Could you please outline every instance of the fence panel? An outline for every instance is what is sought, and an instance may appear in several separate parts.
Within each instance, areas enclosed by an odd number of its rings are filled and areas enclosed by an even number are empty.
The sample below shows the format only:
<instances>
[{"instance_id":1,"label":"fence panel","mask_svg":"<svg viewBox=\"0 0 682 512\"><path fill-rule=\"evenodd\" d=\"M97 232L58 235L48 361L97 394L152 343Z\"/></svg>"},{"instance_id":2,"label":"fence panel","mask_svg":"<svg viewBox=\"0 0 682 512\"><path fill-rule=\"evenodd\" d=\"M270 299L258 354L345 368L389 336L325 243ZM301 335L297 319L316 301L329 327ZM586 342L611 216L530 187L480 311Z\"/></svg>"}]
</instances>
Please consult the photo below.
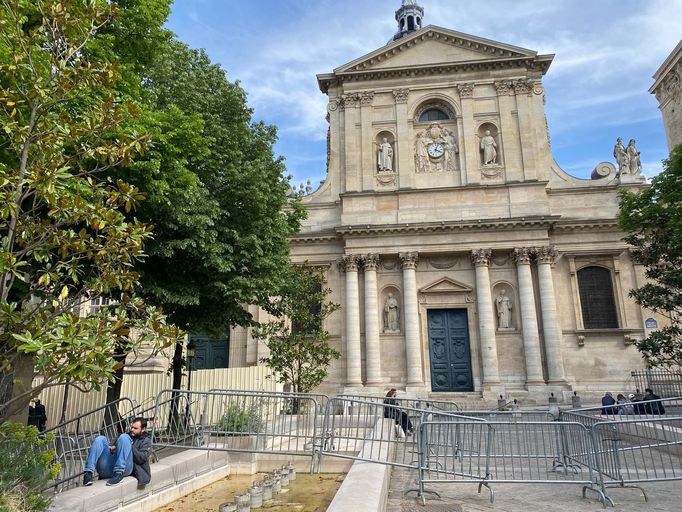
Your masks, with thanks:
<instances>
[{"instance_id":1,"label":"fence panel","mask_svg":"<svg viewBox=\"0 0 682 512\"><path fill-rule=\"evenodd\" d=\"M134 403L129 398L122 398L71 419L44 432L50 440L46 445L46 449L54 449L57 454L57 461L60 465L60 472L53 481L49 482L48 487L54 487L56 492L78 485L78 478L81 477L89 449L94 439L99 435L103 435L111 440L116 438L120 433L128 431L130 420L137 415Z\"/></svg>"},{"instance_id":2,"label":"fence panel","mask_svg":"<svg viewBox=\"0 0 682 512\"><path fill-rule=\"evenodd\" d=\"M595 490L592 477L591 441L588 430L580 423L528 421L475 421L460 419L456 421L426 421L421 425L419 481L421 500L425 502L426 485L464 483L477 483L479 492L483 486L489 488L491 503L494 499L493 483L580 484L586 489Z\"/></svg>"},{"instance_id":3,"label":"fence panel","mask_svg":"<svg viewBox=\"0 0 682 512\"><path fill-rule=\"evenodd\" d=\"M663 398L677 397L682 396L682 372L678 369L673 371L669 370L657 369L659 370L648 370L632 371L631 375L635 383L636 388L642 390L649 388L654 389L657 394Z\"/></svg>"},{"instance_id":4,"label":"fence panel","mask_svg":"<svg viewBox=\"0 0 682 512\"><path fill-rule=\"evenodd\" d=\"M322 410L315 399L304 394L231 391L193 392L173 390L164 390L157 395L154 419L153 441L156 447L172 447L257 453L274 453L284 455L311 456L311 461L319 441ZM178 397L183 399L184 407L177 403Z\"/></svg>"},{"instance_id":5,"label":"fence panel","mask_svg":"<svg viewBox=\"0 0 682 512\"><path fill-rule=\"evenodd\" d=\"M646 482L682 480L682 417L637 420L627 420L596 423L591 432L594 448L596 465L595 470L597 481L605 495L607 486L622 486Z\"/></svg>"},{"instance_id":6,"label":"fence panel","mask_svg":"<svg viewBox=\"0 0 682 512\"><path fill-rule=\"evenodd\" d=\"M580 422L590 429L598 423L606 421L639 420L654 419L660 417L682 416L682 396L664 399L645 401L638 401L626 404L618 404L610 406L593 406L560 411L559 419L563 421L571 421Z\"/></svg>"}]
</instances>

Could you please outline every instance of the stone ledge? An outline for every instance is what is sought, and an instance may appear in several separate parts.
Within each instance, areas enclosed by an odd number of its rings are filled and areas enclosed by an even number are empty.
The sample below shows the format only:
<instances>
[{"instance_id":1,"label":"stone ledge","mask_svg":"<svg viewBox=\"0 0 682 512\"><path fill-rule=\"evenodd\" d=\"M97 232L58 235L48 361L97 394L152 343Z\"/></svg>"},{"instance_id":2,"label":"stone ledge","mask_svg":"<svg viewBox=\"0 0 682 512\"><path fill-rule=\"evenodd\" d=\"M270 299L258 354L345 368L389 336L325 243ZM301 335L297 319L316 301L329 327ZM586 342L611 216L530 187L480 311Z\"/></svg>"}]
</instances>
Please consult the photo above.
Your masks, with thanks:
<instances>
[{"instance_id":1,"label":"stone ledge","mask_svg":"<svg viewBox=\"0 0 682 512\"><path fill-rule=\"evenodd\" d=\"M390 480L391 466L379 463L356 460L347 474L342 484L326 512L346 512L355 510L378 511L386 510ZM371 446L364 446L358 457L386 460L390 460L392 456L392 448L391 443L383 443L378 454L376 448L372 451ZM374 428L383 430L378 439L389 439L391 431L394 427L394 421L381 419Z\"/></svg>"},{"instance_id":2,"label":"stone ledge","mask_svg":"<svg viewBox=\"0 0 682 512\"><path fill-rule=\"evenodd\" d=\"M169 456L152 465L152 482L142 490L137 490L137 480L133 477L126 477L120 485L113 487L106 486L106 480L98 480L90 487L78 487L64 492L56 496L49 510L51 512L107 512L117 510L153 510L229 474L228 456L226 452L198 450L189 450ZM146 503L154 504L147 507Z\"/></svg>"}]
</instances>

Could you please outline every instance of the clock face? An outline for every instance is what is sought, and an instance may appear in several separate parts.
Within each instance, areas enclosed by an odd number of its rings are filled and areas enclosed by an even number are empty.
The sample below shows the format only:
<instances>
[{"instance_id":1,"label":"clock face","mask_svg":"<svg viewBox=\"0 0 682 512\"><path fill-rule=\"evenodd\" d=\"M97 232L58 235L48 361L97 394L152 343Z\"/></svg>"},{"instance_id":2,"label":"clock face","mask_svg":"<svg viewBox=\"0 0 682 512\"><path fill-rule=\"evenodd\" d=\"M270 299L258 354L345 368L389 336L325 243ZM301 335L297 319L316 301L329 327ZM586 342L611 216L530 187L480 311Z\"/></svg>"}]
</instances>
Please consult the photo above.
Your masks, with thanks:
<instances>
[{"instance_id":1,"label":"clock face","mask_svg":"<svg viewBox=\"0 0 682 512\"><path fill-rule=\"evenodd\" d=\"M433 158L437 158L441 157L444 153L444 148L442 144L440 143L435 142L428 145L428 154Z\"/></svg>"}]
</instances>

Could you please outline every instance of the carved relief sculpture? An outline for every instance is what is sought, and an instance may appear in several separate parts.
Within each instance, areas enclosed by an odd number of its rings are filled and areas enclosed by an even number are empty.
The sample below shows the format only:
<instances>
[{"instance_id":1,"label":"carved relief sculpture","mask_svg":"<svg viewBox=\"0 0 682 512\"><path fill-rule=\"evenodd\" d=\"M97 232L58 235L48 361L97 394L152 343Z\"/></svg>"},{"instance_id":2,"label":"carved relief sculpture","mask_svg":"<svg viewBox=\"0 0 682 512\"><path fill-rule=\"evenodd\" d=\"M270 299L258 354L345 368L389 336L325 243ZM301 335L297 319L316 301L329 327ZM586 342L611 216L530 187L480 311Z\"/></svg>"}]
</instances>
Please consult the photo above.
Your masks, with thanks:
<instances>
[{"instance_id":1,"label":"carved relief sculpture","mask_svg":"<svg viewBox=\"0 0 682 512\"><path fill-rule=\"evenodd\" d=\"M387 138L383 138L382 143L378 145L378 160L377 158L379 172L393 172L393 150L392 145L388 142Z\"/></svg>"},{"instance_id":2,"label":"carved relief sculpture","mask_svg":"<svg viewBox=\"0 0 682 512\"><path fill-rule=\"evenodd\" d=\"M484 137L481 138L480 144L480 148L482 152L482 164L485 166L495 165L497 162L497 144L493 136L491 135L489 130L486 130Z\"/></svg>"},{"instance_id":3,"label":"carved relief sculpture","mask_svg":"<svg viewBox=\"0 0 682 512\"><path fill-rule=\"evenodd\" d=\"M421 132L417 133L415 143L415 168L417 173L430 172L453 171L457 169L457 156L459 150L454 133L450 130L444 127L439 123L432 123L430 126Z\"/></svg>"},{"instance_id":4,"label":"carved relief sculpture","mask_svg":"<svg viewBox=\"0 0 682 512\"><path fill-rule=\"evenodd\" d=\"M400 308L397 300L392 293L389 293L384 305L383 320L383 333L400 333Z\"/></svg>"},{"instance_id":5,"label":"carved relief sculpture","mask_svg":"<svg viewBox=\"0 0 682 512\"><path fill-rule=\"evenodd\" d=\"M498 329L511 329L511 313L513 306L511 298L506 293L506 289L502 288L496 299L496 305L498 320Z\"/></svg>"}]
</instances>

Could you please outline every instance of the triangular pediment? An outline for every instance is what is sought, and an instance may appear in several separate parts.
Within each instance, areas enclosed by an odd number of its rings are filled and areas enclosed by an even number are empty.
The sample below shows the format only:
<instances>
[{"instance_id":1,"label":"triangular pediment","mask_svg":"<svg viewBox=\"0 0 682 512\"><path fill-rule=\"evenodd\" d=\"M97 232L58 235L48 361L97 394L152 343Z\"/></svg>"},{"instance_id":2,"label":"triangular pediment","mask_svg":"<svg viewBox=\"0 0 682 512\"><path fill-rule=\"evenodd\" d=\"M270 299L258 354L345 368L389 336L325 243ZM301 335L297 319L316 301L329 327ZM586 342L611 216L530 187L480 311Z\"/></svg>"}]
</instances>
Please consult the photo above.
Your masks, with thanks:
<instances>
[{"instance_id":1,"label":"triangular pediment","mask_svg":"<svg viewBox=\"0 0 682 512\"><path fill-rule=\"evenodd\" d=\"M351 72L448 64L471 62L534 58L538 52L430 25L422 29L390 43L385 46L340 67L334 70L335 74Z\"/></svg>"},{"instance_id":2,"label":"triangular pediment","mask_svg":"<svg viewBox=\"0 0 682 512\"><path fill-rule=\"evenodd\" d=\"M420 293L471 293L474 289L463 283L450 279L446 277L438 280L420 289Z\"/></svg>"}]
</instances>

